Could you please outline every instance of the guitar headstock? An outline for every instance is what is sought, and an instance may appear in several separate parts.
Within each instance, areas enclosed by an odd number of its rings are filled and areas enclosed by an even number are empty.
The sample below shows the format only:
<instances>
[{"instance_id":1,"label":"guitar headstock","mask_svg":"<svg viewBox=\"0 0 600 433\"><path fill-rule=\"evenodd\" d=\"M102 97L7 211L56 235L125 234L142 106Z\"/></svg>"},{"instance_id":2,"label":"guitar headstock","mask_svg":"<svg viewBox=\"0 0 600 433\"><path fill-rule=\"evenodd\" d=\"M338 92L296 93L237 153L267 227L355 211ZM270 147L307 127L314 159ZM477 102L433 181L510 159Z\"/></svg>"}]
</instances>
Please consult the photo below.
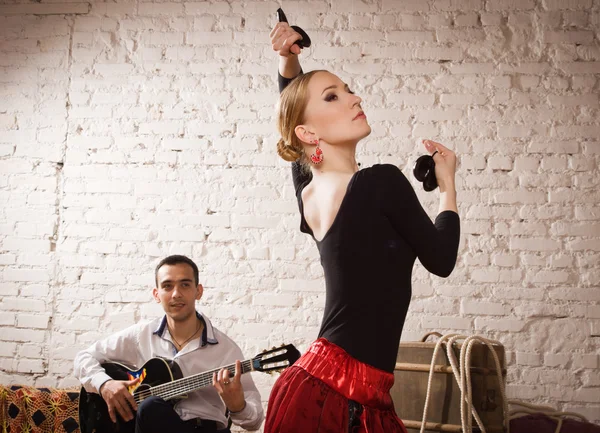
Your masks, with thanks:
<instances>
[{"instance_id":1,"label":"guitar headstock","mask_svg":"<svg viewBox=\"0 0 600 433\"><path fill-rule=\"evenodd\" d=\"M252 359L253 369L257 371L266 372L276 371L284 369L292 365L297 360L300 358L300 352L291 344L286 345L266 351L256 356Z\"/></svg>"}]
</instances>

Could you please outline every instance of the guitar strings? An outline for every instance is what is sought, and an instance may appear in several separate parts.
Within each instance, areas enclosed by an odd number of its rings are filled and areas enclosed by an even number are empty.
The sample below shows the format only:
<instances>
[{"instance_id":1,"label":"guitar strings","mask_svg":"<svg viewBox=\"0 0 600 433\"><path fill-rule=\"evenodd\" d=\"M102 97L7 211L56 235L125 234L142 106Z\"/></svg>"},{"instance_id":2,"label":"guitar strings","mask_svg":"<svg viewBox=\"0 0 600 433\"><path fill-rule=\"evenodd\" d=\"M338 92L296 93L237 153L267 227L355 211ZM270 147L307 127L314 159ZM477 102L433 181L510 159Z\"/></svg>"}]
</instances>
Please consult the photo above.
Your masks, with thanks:
<instances>
[{"instance_id":1,"label":"guitar strings","mask_svg":"<svg viewBox=\"0 0 600 433\"><path fill-rule=\"evenodd\" d=\"M153 395L157 395L162 397L166 400L195 390L208 385L212 383L212 375L224 368L228 370L233 375L235 375L235 364L230 365L194 375L151 387L134 395L134 399L138 403L142 401L146 398ZM254 359L241 361L242 370L242 374L252 371L252 366ZM184 384L182 388L182 383Z\"/></svg>"},{"instance_id":2,"label":"guitar strings","mask_svg":"<svg viewBox=\"0 0 600 433\"><path fill-rule=\"evenodd\" d=\"M212 383L212 374L217 372L222 368L226 368L230 373L235 374L235 364L229 366L223 367L196 375L159 385L136 394L144 399L151 395L158 395L166 399L190 392L200 387L208 385ZM243 373L250 371L251 361L244 361L242 364ZM181 383L185 383L182 388ZM205 379L201 378L206 375Z\"/></svg>"},{"instance_id":3,"label":"guitar strings","mask_svg":"<svg viewBox=\"0 0 600 433\"><path fill-rule=\"evenodd\" d=\"M158 385L142 391L134 395L134 399L138 403L153 395L158 395L162 397L166 400L181 395L212 383L212 375L224 368L228 370L231 374L235 375L235 363L228 366L222 367L195 375ZM242 373L251 372L252 360L242 361ZM202 376L208 376L205 378ZM182 383L184 384L182 388Z\"/></svg>"},{"instance_id":4,"label":"guitar strings","mask_svg":"<svg viewBox=\"0 0 600 433\"><path fill-rule=\"evenodd\" d=\"M202 373L199 374L199 375L181 379L156 386L138 393L139 398L145 399L151 395L158 395L166 399L191 391L193 389L204 386L212 383L212 374L219 371L221 369L217 369ZM227 368L230 372L234 374L234 370L232 371L231 366L221 368ZM204 379L201 376L209 376ZM180 385L183 381L183 386ZM247 366L244 364L243 368Z\"/></svg>"}]
</instances>

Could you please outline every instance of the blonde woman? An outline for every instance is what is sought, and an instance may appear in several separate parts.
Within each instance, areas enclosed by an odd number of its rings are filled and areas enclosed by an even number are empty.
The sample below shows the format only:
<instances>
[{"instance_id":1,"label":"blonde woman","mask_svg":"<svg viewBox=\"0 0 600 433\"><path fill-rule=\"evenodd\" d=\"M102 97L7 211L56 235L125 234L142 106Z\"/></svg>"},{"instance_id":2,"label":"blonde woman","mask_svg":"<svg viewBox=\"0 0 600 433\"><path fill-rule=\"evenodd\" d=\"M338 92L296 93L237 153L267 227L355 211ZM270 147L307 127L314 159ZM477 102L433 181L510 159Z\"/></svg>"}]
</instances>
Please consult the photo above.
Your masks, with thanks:
<instances>
[{"instance_id":1,"label":"blonde woman","mask_svg":"<svg viewBox=\"0 0 600 433\"><path fill-rule=\"evenodd\" d=\"M271 393L265 427L265 433L367 432L372 433L406 432L405 428L395 412L389 391L394 382L393 371L401 334L411 296L411 272L417 257L428 271L443 277L449 276L455 265L460 232L456 201L455 180L456 157L454 153L439 143L425 140L424 147L435 159L435 173L440 189L439 213L434 224L421 206L411 185L399 169L392 165L377 165L359 170L355 156L358 143L372 132L360 100L338 76L326 71L314 71L303 74L298 60L299 48L292 44L301 37L286 23L278 23L271 32L272 47L280 55L279 78L281 96L278 117L278 126L281 137L276 150L284 160L292 162L292 174L301 217L300 230L313 238L319 251L326 281L326 304L319 336L302 358L280 376Z\"/></svg>"}]
</instances>

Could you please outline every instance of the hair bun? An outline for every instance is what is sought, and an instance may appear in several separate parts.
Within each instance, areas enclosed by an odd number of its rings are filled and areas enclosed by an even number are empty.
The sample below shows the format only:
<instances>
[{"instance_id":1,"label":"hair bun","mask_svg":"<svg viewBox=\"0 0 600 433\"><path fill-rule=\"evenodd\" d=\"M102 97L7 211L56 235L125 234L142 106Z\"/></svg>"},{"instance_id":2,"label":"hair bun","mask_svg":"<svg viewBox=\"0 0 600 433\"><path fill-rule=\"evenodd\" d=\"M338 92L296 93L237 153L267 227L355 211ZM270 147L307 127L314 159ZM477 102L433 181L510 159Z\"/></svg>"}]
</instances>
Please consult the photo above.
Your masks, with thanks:
<instances>
[{"instance_id":1,"label":"hair bun","mask_svg":"<svg viewBox=\"0 0 600 433\"><path fill-rule=\"evenodd\" d=\"M294 162L298 160L302 155L295 149L287 144L282 137L277 144L277 151L279 156L283 159L289 162Z\"/></svg>"}]
</instances>

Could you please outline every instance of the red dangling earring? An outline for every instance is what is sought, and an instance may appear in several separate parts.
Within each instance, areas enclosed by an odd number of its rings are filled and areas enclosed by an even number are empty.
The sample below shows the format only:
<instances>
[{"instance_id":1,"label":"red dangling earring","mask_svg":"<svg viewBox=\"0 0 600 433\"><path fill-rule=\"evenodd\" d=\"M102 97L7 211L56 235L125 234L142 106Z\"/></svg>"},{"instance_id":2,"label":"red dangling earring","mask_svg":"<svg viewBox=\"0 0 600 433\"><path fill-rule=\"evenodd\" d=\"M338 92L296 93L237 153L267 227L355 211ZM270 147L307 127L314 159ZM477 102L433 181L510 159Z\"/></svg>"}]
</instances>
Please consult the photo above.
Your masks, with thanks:
<instances>
[{"instance_id":1,"label":"red dangling earring","mask_svg":"<svg viewBox=\"0 0 600 433\"><path fill-rule=\"evenodd\" d=\"M317 145L316 146L315 153L311 154L310 157L311 162L316 165L322 163L323 159L323 153L320 147L319 146L319 141L318 139L313 141L313 143Z\"/></svg>"}]
</instances>

